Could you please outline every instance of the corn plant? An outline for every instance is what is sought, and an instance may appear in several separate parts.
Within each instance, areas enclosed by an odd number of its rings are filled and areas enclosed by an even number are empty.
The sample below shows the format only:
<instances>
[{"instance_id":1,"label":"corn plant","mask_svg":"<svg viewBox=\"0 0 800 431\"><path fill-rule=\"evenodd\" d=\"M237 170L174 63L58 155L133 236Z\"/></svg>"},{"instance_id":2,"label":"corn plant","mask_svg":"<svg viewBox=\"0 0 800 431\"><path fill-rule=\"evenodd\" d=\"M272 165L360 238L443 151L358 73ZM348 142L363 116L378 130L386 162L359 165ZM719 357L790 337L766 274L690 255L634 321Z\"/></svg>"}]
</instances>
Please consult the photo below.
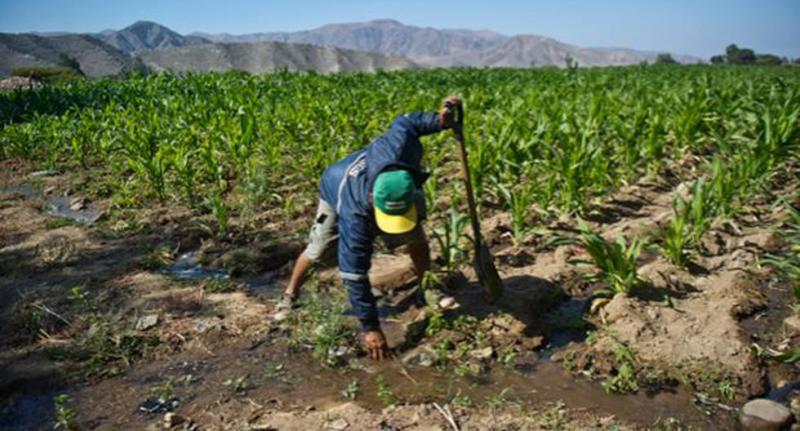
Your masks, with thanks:
<instances>
[{"instance_id":1,"label":"corn plant","mask_svg":"<svg viewBox=\"0 0 800 431\"><path fill-rule=\"evenodd\" d=\"M689 204L677 197L673 205L672 216L669 220L667 226L660 235L661 243L657 246L661 252L669 261L678 266L683 267L689 263L688 251L692 243L691 238L691 227L688 215Z\"/></svg>"},{"instance_id":2,"label":"corn plant","mask_svg":"<svg viewBox=\"0 0 800 431\"><path fill-rule=\"evenodd\" d=\"M768 188L775 172L797 155L800 135L800 76L790 68L697 68L601 68L564 71L540 69L520 70L453 69L323 75L282 71L260 76L226 73L134 76L121 81L88 81L30 91L0 92L0 159L22 158L44 168L93 169L92 181L105 183L118 206L181 203L193 208L210 209L209 201L243 203L252 213L272 206L276 193L286 205L316 191L323 168L352 151L365 146L386 129L393 118L407 112L432 110L455 83L467 102L471 171L479 202L487 207L500 201L513 214L516 241L524 239L523 209L532 200L541 210L580 213L624 183L658 172L664 165L690 154L712 160L702 169L704 200L690 203L703 212L693 213L689 224L693 238L710 226L698 220L734 217L752 195ZM447 133L424 138L426 162L434 175L424 189L434 211L448 212L439 190L456 170L452 139ZM287 220L297 216L292 209L279 216ZM218 204L217 216L225 215Z\"/></svg>"},{"instance_id":3,"label":"corn plant","mask_svg":"<svg viewBox=\"0 0 800 431\"><path fill-rule=\"evenodd\" d=\"M792 292L796 303L793 306L796 312L800 312L800 211L788 205L790 220L783 230L784 239L788 245L785 251L779 254L769 254L761 262L774 268L783 274L790 280Z\"/></svg>"},{"instance_id":4,"label":"corn plant","mask_svg":"<svg viewBox=\"0 0 800 431\"><path fill-rule=\"evenodd\" d=\"M511 215L513 235L515 243L520 245L526 238L531 230L526 221L530 215L531 207L535 199L536 183L528 183L520 185L513 190L504 185L500 184L497 188L505 203Z\"/></svg>"},{"instance_id":5,"label":"corn plant","mask_svg":"<svg viewBox=\"0 0 800 431\"><path fill-rule=\"evenodd\" d=\"M440 249L443 270L449 273L456 271L463 262L466 255L466 251L462 244L463 239L465 234L464 230L468 222L468 216L454 207L451 207L449 211L448 216L441 225L441 227L433 231L433 236Z\"/></svg>"},{"instance_id":6,"label":"corn plant","mask_svg":"<svg viewBox=\"0 0 800 431\"><path fill-rule=\"evenodd\" d=\"M614 243L609 243L592 230L583 220L579 218L580 243L589 255L589 260L575 259L572 263L580 267L588 267L597 270L584 276L590 281L603 283L606 287L595 291L595 295L602 296L613 296L620 293L626 294L643 285L643 281L637 274L637 260L645 241L640 239L635 239L628 243L622 238L618 238Z\"/></svg>"}]
</instances>

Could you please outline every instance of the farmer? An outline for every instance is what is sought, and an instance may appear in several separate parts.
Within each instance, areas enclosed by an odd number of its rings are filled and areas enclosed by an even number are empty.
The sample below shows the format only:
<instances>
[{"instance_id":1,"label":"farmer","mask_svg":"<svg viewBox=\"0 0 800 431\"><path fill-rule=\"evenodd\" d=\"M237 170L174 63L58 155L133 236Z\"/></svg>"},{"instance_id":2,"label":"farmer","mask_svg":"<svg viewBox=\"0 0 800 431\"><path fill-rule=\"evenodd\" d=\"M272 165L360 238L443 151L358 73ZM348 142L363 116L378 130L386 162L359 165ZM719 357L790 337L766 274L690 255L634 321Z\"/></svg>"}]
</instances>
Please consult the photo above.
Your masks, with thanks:
<instances>
[{"instance_id":1,"label":"farmer","mask_svg":"<svg viewBox=\"0 0 800 431\"><path fill-rule=\"evenodd\" d=\"M351 154L327 168L321 177L319 206L310 233L309 244L296 261L290 280L273 316L277 320L283 320L295 305L306 273L312 264L329 261L337 255L340 275L347 290L351 305L361 325L364 343L370 357L377 360L385 358L387 343L379 323L376 305L367 273L370 267L374 238L379 235L390 249L406 243L418 279L430 268L430 251L426 236L420 222L425 218L425 200L421 188L429 175L421 170L421 161L423 150L419 137L454 127L454 109L462 103L458 96L449 96L443 101L441 109L436 113L412 113L399 116L385 133L365 148Z\"/></svg>"}]
</instances>

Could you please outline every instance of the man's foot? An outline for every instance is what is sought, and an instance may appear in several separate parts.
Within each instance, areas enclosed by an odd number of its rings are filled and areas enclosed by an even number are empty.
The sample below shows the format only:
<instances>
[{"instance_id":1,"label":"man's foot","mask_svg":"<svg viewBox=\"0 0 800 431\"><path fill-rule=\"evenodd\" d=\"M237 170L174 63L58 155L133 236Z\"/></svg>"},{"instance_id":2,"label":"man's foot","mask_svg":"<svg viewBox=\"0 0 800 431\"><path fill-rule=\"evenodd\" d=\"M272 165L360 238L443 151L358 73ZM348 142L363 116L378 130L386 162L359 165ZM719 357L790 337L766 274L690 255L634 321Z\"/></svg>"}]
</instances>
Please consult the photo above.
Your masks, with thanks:
<instances>
[{"instance_id":1,"label":"man's foot","mask_svg":"<svg viewBox=\"0 0 800 431\"><path fill-rule=\"evenodd\" d=\"M277 302L274 309L271 317L273 321L280 322L287 319L290 315L293 309L297 308L297 301L296 297L284 293L281 297Z\"/></svg>"}]
</instances>

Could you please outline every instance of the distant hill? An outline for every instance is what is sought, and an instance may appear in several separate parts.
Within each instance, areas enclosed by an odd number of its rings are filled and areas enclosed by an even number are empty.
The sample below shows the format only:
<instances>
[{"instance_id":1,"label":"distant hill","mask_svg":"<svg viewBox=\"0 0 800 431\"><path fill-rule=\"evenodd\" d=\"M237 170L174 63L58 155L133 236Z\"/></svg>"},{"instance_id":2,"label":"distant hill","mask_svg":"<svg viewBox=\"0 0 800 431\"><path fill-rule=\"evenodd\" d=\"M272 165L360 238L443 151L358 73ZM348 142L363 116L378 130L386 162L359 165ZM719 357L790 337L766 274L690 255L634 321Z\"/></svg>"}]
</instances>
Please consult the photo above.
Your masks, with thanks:
<instances>
[{"instance_id":1,"label":"distant hill","mask_svg":"<svg viewBox=\"0 0 800 431\"><path fill-rule=\"evenodd\" d=\"M119 31L107 30L100 33L94 34L92 36L114 47L127 54L140 52L149 50L171 48L202 44L208 44L212 42L199 36L184 36L177 33L164 26L153 22L145 21L137 21L137 22Z\"/></svg>"},{"instance_id":2,"label":"distant hill","mask_svg":"<svg viewBox=\"0 0 800 431\"><path fill-rule=\"evenodd\" d=\"M455 30L445 30L405 25L395 20L376 20L362 23L331 24L311 30L286 33L256 33L237 36L225 34L192 33L208 40L229 42L276 41L313 44L319 46L332 46L407 57L420 64L443 67L456 66L494 66L523 67L551 65L564 66L565 55L569 55L585 66L627 65L654 60L657 54L622 48L583 48L561 42L551 38L533 35L522 35L511 37L491 31ZM695 62L700 60L689 56L673 55L678 61Z\"/></svg>"},{"instance_id":3,"label":"distant hill","mask_svg":"<svg viewBox=\"0 0 800 431\"><path fill-rule=\"evenodd\" d=\"M316 70L320 72L389 70L422 67L509 67L564 66L567 56L582 66L628 65L655 60L657 53L623 48L583 48L547 37L534 35L509 36L488 30L442 29L406 25L394 20L384 19L358 23L330 24L308 31L259 33L241 35L196 33L185 36L155 22L139 21L121 30L107 30L93 34L65 34L61 32L18 34L0 34L0 76L7 75L12 68L26 66L60 66L75 60L86 75L92 77L116 75L139 65L137 58L153 70L198 71L239 69L254 73L261 73L280 68L295 70ZM672 54L678 62L693 63L701 60L694 57Z\"/></svg>"},{"instance_id":4,"label":"distant hill","mask_svg":"<svg viewBox=\"0 0 800 431\"><path fill-rule=\"evenodd\" d=\"M113 47L87 35L67 35L47 37L38 36L31 34L10 34L0 33L0 76L8 75L13 68L33 66L65 66L72 58L76 61L84 74L89 77L99 77L119 74L130 69L133 64L132 58Z\"/></svg>"},{"instance_id":5,"label":"distant hill","mask_svg":"<svg viewBox=\"0 0 800 431\"><path fill-rule=\"evenodd\" d=\"M259 42L257 43L222 43L188 46L178 48L154 50L142 53L140 57L146 66L154 70L169 70L177 72L192 71L224 71L233 69L242 70L255 74L259 74L278 69L299 70L313 70L324 73L336 72L390 70L416 68L416 64L404 58L337 48L312 46L307 44L292 44L280 42Z\"/></svg>"},{"instance_id":6,"label":"distant hill","mask_svg":"<svg viewBox=\"0 0 800 431\"><path fill-rule=\"evenodd\" d=\"M332 46L341 48L402 56L417 59L424 59L441 57L490 48L503 42L507 37L491 31L447 30L409 26L394 20L376 20L362 23L331 24L312 30L289 33L260 33L238 36L226 34L218 35L199 33L194 34L213 41L235 42L276 41L292 43L305 43L320 46Z\"/></svg>"},{"instance_id":7,"label":"distant hill","mask_svg":"<svg viewBox=\"0 0 800 431\"><path fill-rule=\"evenodd\" d=\"M625 51L617 50L598 50L579 47L563 43L551 38L529 35L512 37L497 47L481 51L465 53L434 60L434 64L445 66L478 65L488 67L528 67L548 65L564 66L567 56L584 66L603 66L636 64L649 59L646 55L630 50Z\"/></svg>"}]
</instances>

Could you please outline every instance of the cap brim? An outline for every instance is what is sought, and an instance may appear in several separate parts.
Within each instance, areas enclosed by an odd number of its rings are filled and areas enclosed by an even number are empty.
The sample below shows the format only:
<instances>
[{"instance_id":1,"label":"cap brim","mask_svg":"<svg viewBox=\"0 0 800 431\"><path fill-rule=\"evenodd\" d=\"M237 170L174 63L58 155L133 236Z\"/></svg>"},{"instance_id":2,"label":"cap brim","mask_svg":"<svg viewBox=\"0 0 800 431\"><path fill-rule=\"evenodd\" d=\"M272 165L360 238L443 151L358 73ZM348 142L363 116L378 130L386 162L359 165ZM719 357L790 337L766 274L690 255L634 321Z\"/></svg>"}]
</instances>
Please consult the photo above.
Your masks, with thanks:
<instances>
[{"instance_id":1,"label":"cap brim","mask_svg":"<svg viewBox=\"0 0 800 431\"><path fill-rule=\"evenodd\" d=\"M417 224L417 213L416 206L412 205L410 209L406 213L399 215L391 215L383 212L378 208L374 206L376 222L380 230L385 233L392 234L403 234L409 232L414 229Z\"/></svg>"}]
</instances>

